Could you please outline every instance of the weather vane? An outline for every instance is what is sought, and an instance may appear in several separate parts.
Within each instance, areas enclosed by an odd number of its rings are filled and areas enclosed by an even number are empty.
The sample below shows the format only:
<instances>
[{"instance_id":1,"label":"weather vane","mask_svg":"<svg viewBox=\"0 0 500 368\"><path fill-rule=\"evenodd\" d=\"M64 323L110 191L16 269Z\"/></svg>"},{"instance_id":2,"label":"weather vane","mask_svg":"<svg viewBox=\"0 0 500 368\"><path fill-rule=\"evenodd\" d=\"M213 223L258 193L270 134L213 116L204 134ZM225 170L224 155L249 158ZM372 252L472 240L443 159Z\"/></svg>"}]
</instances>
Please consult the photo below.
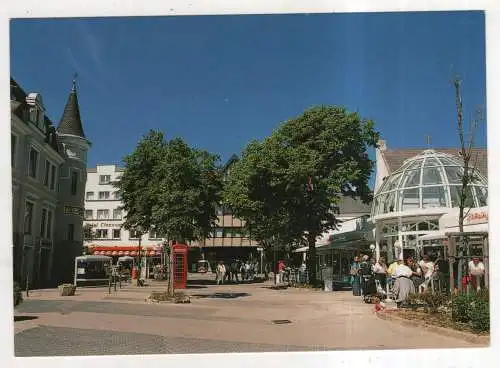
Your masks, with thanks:
<instances>
[{"instance_id":1,"label":"weather vane","mask_svg":"<svg viewBox=\"0 0 500 368\"><path fill-rule=\"evenodd\" d=\"M78 76L78 74L76 71L73 75L73 79L72 83L73 85L72 90L75 91L76 91L76 80Z\"/></svg>"}]
</instances>

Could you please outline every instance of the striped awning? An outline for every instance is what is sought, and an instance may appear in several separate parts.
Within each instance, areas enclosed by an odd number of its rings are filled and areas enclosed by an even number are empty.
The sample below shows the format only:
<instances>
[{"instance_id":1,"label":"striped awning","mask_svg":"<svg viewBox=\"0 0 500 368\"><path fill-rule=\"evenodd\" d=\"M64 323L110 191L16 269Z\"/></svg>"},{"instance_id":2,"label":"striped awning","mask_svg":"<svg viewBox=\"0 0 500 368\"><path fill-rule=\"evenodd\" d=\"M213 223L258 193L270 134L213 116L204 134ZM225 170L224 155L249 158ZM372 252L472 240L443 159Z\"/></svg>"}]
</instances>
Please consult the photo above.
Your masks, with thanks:
<instances>
[{"instance_id":1,"label":"striped awning","mask_svg":"<svg viewBox=\"0 0 500 368\"><path fill-rule=\"evenodd\" d=\"M136 246L89 246L89 253L94 255L117 256L117 257L124 256L137 256L139 253L139 248ZM147 247L142 247L141 252L144 256L151 257L157 257L162 255L162 251L156 247L149 246Z\"/></svg>"}]
</instances>

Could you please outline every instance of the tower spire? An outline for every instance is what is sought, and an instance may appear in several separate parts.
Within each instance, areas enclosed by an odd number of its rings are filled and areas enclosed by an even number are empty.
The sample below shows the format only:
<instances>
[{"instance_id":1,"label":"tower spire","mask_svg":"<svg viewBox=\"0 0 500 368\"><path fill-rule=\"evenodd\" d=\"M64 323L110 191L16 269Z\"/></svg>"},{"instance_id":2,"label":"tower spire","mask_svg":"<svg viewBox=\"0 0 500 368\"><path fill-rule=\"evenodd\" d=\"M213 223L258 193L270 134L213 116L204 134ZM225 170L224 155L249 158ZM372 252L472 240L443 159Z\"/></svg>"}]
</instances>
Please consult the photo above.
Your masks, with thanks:
<instances>
[{"instance_id":1,"label":"tower spire","mask_svg":"<svg viewBox=\"0 0 500 368\"><path fill-rule=\"evenodd\" d=\"M84 138L85 138L80 114L77 94L76 87L76 83L77 73L74 73L72 81L72 88L67 100L62 117L57 128L57 132L61 134L78 136Z\"/></svg>"}]
</instances>

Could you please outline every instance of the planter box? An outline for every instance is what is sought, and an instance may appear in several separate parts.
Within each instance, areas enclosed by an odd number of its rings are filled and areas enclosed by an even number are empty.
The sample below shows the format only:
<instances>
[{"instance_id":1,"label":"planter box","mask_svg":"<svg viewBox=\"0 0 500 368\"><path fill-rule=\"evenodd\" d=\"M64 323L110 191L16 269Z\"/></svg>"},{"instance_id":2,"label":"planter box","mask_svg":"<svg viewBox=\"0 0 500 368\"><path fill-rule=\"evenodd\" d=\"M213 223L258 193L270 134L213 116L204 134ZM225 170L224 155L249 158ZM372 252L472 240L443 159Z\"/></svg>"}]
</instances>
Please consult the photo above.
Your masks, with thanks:
<instances>
[{"instance_id":1,"label":"planter box","mask_svg":"<svg viewBox=\"0 0 500 368\"><path fill-rule=\"evenodd\" d=\"M75 296L76 286L70 285L60 285L59 288L60 296Z\"/></svg>"}]
</instances>

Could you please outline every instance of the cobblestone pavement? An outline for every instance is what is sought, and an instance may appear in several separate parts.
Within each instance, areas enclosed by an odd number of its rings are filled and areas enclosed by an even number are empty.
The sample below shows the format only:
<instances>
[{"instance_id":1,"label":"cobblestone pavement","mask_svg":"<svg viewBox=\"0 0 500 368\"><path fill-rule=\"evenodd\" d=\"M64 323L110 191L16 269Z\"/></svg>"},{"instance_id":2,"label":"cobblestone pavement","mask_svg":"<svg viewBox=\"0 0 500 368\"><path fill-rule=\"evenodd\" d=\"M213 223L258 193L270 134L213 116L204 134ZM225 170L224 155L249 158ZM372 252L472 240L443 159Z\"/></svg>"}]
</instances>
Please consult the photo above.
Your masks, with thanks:
<instances>
[{"instance_id":1,"label":"cobblestone pavement","mask_svg":"<svg viewBox=\"0 0 500 368\"><path fill-rule=\"evenodd\" d=\"M144 298L162 285L153 285L149 288L138 288L128 287L110 296L105 289L79 289L79 295L72 297L60 297L52 290L33 292L16 310L16 316L31 316L37 318L15 322L15 353L19 356L77 355L230 352L296 351L349 349L448 348L478 347L464 341L440 335L414 327L407 327L377 318L370 307L349 292L318 292L296 289L274 290L262 284L211 286L184 290L193 297L191 304L145 304ZM276 325L273 320L290 319L290 324Z\"/></svg>"},{"instance_id":2,"label":"cobblestone pavement","mask_svg":"<svg viewBox=\"0 0 500 368\"><path fill-rule=\"evenodd\" d=\"M228 341L218 341L203 339L190 339L175 337L166 337L137 333L129 333L82 329L51 327L43 326L24 331L15 335L15 355L19 357L40 356L62 356L113 355L154 354L162 354L175 353L179 354L200 353L253 352L282 352L319 350L314 348L291 346L248 343L240 343Z\"/></svg>"}]
</instances>

